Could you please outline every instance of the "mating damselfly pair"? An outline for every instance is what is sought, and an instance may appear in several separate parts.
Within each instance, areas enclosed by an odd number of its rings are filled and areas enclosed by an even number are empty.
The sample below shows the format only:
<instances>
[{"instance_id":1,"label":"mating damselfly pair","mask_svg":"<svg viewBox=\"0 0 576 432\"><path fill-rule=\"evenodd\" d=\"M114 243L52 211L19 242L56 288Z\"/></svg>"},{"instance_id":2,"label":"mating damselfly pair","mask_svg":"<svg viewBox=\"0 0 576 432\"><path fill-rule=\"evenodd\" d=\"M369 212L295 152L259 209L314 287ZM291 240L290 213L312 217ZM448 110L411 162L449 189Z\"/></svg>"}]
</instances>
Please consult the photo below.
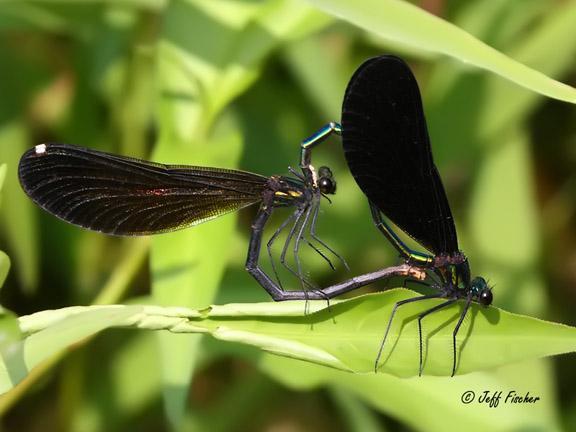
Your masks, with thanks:
<instances>
[{"instance_id":1,"label":"mating damselfly pair","mask_svg":"<svg viewBox=\"0 0 576 432\"><path fill-rule=\"evenodd\" d=\"M22 187L33 201L48 212L72 224L112 235L145 235L166 232L195 225L245 207L258 204L259 208L253 223L245 268L276 301L328 299L381 279L396 276L420 275L423 283L435 289L434 293L403 300L395 304L386 326L375 364L376 370L396 312L402 305L434 298L446 300L419 314L418 319L420 342L419 373L423 370L422 323L423 318L462 299L465 303L453 332L453 376L457 365L456 340L459 329L473 301L485 306L492 304L492 293L483 277L471 278L468 260L458 247L457 234L445 191L433 158L418 85L405 61L393 56L381 56L364 61L350 80L343 101L341 123L331 122L300 144L300 172L291 169L292 176L275 175L268 177L239 170L178 165L166 165L59 143L40 144L26 152L20 160L19 175ZM312 164L312 150L332 134L341 136L344 153L350 172L368 200L374 224L397 250L406 265L390 266L325 287L317 287L304 276L299 256L301 245L309 245L332 265L326 250L346 265L345 261L316 234L316 225L322 198L336 192L336 183L329 167L315 168ZM284 290L272 259L273 278L259 265L264 229L275 209L288 206L292 211L274 232L266 245L269 257L272 245L282 232L287 233L279 261L299 280L299 290ZM431 253L412 250L399 236L388 221L392 222ZM291 246L296 268L286 265L285 257Z\"/></svg>"}]
</instances>

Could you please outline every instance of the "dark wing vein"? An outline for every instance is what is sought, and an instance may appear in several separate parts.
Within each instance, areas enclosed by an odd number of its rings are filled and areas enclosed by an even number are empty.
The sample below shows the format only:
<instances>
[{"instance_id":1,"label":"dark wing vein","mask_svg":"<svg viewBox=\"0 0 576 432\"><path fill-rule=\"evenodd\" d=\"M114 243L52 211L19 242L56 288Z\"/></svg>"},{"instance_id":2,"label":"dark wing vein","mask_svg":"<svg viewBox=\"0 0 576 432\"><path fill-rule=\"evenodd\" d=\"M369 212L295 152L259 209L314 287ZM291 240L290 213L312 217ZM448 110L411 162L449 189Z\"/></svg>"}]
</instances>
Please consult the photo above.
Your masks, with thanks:
<instances>
[{"instance_id":1,"label":"dark wing vein","mask_svg":"<svg viewBox=\"0 0 576 432\"><path fill-rule=\"evenodd\" d=\"M436 254L457 252L458 248L456 232L451 212L441 180L433 160L421 99L417 83L410 69L401 59L391 56L381 56L367 61L356 71L347 88L343 104L342 118L344 151L351 173L366 196L392 221L426 248Z\"/></svg>"},{"instance_id":2,"label":"dark wing vein","mask_svg":"<svg viewBox=\"0 0 576 432\"><path fill-rule=\"evenodd\" d=\"M215 168L160 164L106 153L79 147L55 143L42 145L29 150L22 156L19 166L19 175L21 186L34 202L50 213L70 223L93 230L116 235L143 235L170 231L201 223L227 213L259 202L268 181L266 177L247 172Z\"/></svg>"}]
</instances>

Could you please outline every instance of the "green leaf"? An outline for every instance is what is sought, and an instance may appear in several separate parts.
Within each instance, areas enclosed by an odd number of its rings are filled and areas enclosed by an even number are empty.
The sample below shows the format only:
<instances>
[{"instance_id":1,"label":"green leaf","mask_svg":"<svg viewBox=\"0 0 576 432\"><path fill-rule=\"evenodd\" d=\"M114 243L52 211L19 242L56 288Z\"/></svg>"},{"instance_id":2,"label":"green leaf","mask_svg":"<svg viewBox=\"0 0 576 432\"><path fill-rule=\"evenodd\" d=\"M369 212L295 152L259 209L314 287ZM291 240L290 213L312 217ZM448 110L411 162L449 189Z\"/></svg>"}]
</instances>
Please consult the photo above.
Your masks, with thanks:
<instances>
[{"instance_id":1,"label":"green leaf","mask_svg":"<svg viewBox=\"0 0 576 432\"><path fill-rule=\"evenodd\" d=\"M271 353L307 361L355 373L373 373L375 359L390 313L396 302L419 295L404 289L395 289L386 292L366 295L347 300L334 301L328 309L323 301L308 302L312 313L304 314L305 301L276 303L232 304L197 310L151 306L101 306L75 307L41 312L20 318L20 329L26 336L16 354L4 359L0 376L0 389L5 392L30 370L48 356L106 328L125 327L171 331L177 333L209 333L216 338L256 346ZM576 328L514 314L492 307L485 309L474 304L459 336L459 360L457 375L537 358L576 351ZM378 371L401 377L411 377L418 375L418 352L419 342L416 316L442 300L431 300L425 302L410 304L398 309ZM423 322L425 358L424 373L428 375L450 376L452 359L452 331L462 305L456 305L427 317Z\"/></svg>"},{"instance_id":2,"label":"green leaf","mask_svg":"<svg viewBox=\"0 0 576 432\"><path fill-rule=\"evenodd\" d=\"M63 350L104 329L120 325L124 325L137 318L143 306L93 306L91 307L75 307L57 310L44 311L19 319L21 333L29 335L18 344L13 344L9 352L4 353L0 367L0 394L8 391L25 378L28 373L42 361Z\"/></svg>"},{"instance_id":3,"label":"green leaf","mask_svg":"<svg viewBox=\"0 0 576 432\"><path fill-rule=\"evenodd\" d=\"M228 321L238 314L249 315L254 313L244 305L230 305L212 309L207 324L210 332L217 338L251 344L277 354L297 358L356 373L373 373L375 359L391 310L397 301L416 296L414 292L397 288L383 293L358 297L340 302L308 316L302 316L304 302L290 302L290 305L257 304L265 315L257 314L244 320ZM495 308L482 309L475 304L461 331L459 339L460 358L457 374L486 369L527 359L573 351L576 346L576 329L566 326L517 315ZM418 375L418 350L419 342L417 324L414 317L442 301L438 300L407 305L399 309L391 330L379 371L403 377ZM425 353L424 374L444 376L450 375L452 356L452 331L461 309L456 306L429 316L423 322Z\"/></svg>"},{"instance_id":4,"label":"green leaf","mask_svg":"<svg viewBox=\"0 0 576 432\"><path fill-rule=\"evenodd\" d=\"M544 368L541 361L531 361L504 367L494 372L477 372L448 379L440 377L419 377L404 379L386 374L352 374L304 362L295 362L283 357L264 355L259 365L263 371L290 388L299 391L307 391L325 386L357 398L372 408L396 419L409 426L409 430L435 432L459 432L464 430L468 432L560 431L554 409L554 395L545 381L550 379L548 368ZM502 390L504 399L510 389L522 394L528 393L541 399L535 404L506 404L502 401L496 409L478 401L478 397L485 391L492 393ZM466 391L473 391L476 397L472 403L465 404L460 401ZM530 383L526 382L529 375Z\"/></svg>"},{"instance_id":5,"label":"green leaf","mask_svg":"<svg viewBox=\"0 0 576 432\"><path fill-rule=\"evenodd\" d=\"M342 19L350 22L370 32L399 43L436 53L447 55L466 63L491 71L524 87L547 96L576 104L576 89L552 79L543 74L516 61L484 43L458 27L407 2L396 0L359 0L352 2L345 0L308 0L323 10Z\"/></svg>"}]
</instances>

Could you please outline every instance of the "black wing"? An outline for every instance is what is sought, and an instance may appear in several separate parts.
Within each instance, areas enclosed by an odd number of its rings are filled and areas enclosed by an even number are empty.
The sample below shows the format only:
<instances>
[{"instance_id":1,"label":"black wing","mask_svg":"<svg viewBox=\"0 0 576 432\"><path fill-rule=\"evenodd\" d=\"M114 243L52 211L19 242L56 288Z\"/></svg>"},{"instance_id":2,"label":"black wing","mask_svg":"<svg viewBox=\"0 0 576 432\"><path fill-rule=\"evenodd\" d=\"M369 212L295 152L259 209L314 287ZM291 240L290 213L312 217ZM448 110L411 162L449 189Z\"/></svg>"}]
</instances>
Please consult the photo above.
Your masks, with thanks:
<instances>
[{"instance_id":1,"label":"black wing","mask_svg":"<svg viewBox=\"0 0 576 432\"><path fill-rule=\"evenodd\" d=\"M106 153L79 147L55 143L39 145L27 151L22 157L19 164L19 179L24 190L35 203L52 214L70 223L93 230L116 235L143 235L170 231L197 224L260 201L262 192L267 185L267 178L259 175L240 171L212 168L160 164Z\"/></svg>"},{"instance_id":2,"label":"black wing","mask_svg":"<svg viewBox=\"0 0 576 432\"><path fill-rule=\"evenodd\" d=\"M364 193L389 219L426 248L436 254L458 252L457 236L451 212L439 174L434 164L418 85L410 69L403 60L392 56L381 56L367 61L356 71L348 85L343 103L342 122L344 151L351 173Z\"/></svg>"}]
</instances>

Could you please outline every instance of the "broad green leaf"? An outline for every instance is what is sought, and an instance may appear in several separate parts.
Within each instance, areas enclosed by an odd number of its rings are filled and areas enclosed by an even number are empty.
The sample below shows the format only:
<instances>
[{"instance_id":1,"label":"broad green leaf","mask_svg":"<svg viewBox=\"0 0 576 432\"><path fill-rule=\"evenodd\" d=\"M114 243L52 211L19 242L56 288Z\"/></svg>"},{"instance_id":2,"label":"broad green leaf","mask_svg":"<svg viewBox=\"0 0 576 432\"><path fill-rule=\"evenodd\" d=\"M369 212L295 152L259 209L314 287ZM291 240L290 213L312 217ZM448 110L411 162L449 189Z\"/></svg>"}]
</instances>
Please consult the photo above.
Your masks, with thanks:
<instances>
[{"instance_id":1,"label":"broad green leaf","mask_svg":"<svg viewBox=\"0 0 576 432\"><path fill-rule=\"evenodd\" d=\"M576 89L554 80L539 72L514 60L482 42L458 27L407 2L398 0L359 0L352 2L345 0L307 0L328 13L350 22L368 31L388 39L427 51L447 55L468 64L488 70L531 90L556 99L576 103Z\"/></svg>"},{"instance_id":2,"label":"broad green leaf","mask_svg":"<svg viewBox=\"0 0 576 432\"><path fill-rule=\"evenodd\" d=\"M38 313L20 318L21 332L27 336L15 354L4 359L3 369L0 375L0 388L6 391L39 362L51 354L106 328L125 327L171 331L177 333L208 333L219 339L252 345L275 354L311 362L354 373L374 373L374 362L391 310L396 302L416 296L414 292L403 289L395 289L383 293L366 295L347 300L335 301L328 309L323 301L310 302L311 313L304 315L305 302L299 301L276 303L233 304L197 310L151 306L108 306L76 307ZM459 358L457 374L489 369L529 359L576 351L576 328L510 313L493 307L484 309L474 305L462 329L458 346ZM442 301L436 300L410 304L398 309L379 368L379 372L402 377L412 377L418 375L419 340L416 315ZM452 329L460 313L460 304L426 317L423 324L425 360L424 375L450 376L452 360Z\"/></svg>"},{"instance_id":3,"label":"broad green leaf","mask_svg":"<svg viewBox=\"0 0 576 432\"><path fill-rule=\"evenodd\" d=\"M295 316L289 319L290 324L286 326L287 317L277 320L280 316L271 316L264 322L249 319L237 325L218 320L216 316L229 317L228 310L214 309L208 315L214 318L212 334L217 338L252 344L274 353L310 361L358 373L369 373L374 371L374 361L393 305L399 300L414 296L413 292L402 290L392 290L381 294L364 296L340 302L309 316ZM574 350L576 329L509 313L496 308L482 309L475 306L460 336L458 374L490 368L526 359ZM431 301L424 304L414 304L400 308L391 329L389 343L385 350L379 371L405 377L418 375L418 331L414 316L440 302ZM458 306L427 317L423 324L426 349L424 373L431 375L450 375L452 330L460 310ZM303 302L294 302L290 310L291 314L297 313L297 307L304 307ZM231 313L248 315L249 311L240 310ZM276 305L270 305L270 311L277 310Z\"/></svg>"},{"instance_id":4,"label":"broad green leaf","mask_svg":"<svg viewBox=\"0 0 576 432\"><path fill-rule=\"evenodd\" d=\"M441 377L417 377L405 379L386 374L352 374L304 362L295 362L279 356L264 355L260 363L261 369L286 386L299 391L308 391L325 386L359 399L371 407L396 419L416 431L435 432L459 432L464 430L472 432L547 431L560 431L557 418L553 415L554 397L546 381L550 379L550 374L539 361L524 362L501 368L494 372L477 372L448 379ZM511 390L523 396L527 393L541 398L536 403L516 404L506 403L505 398ZM498 407L490 407L488 403L482 403L477 399L487 391L492 395L502 390L502 399ZM468 404L461 403L464 392L474 391L474 399Z\"/></svg>"}]
</instances>

